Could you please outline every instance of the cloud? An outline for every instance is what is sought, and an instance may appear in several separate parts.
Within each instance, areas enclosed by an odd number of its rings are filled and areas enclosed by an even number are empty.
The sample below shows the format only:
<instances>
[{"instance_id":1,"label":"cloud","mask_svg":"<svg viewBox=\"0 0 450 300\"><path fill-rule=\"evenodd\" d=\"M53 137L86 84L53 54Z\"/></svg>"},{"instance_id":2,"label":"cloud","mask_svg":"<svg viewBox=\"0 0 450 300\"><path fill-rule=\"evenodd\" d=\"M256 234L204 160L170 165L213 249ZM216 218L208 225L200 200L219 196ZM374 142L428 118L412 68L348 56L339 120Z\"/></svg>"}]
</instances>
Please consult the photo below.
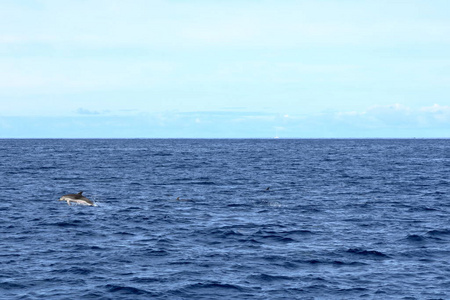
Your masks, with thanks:
<instances>
[{"instance_id":1,"label":"cloud","mask_svg":"<svg viewBox=\"0 0 450 300\"><path fill-rule=\"evenodd\" d=\"M94 111L82 108L78 108L76 112L78 113L76 114L85 115L100 115L100 112L96 111Z\"/></svg>"},{"instance_id":2,"label":"cloud","mask_svg":"<svg viewBox=\"0 0 450 300\"><path fill-rule=\"evenodd\" d=\"M425 116L434 120L435 121L442 123L450 123L450 106L442 106L438 104L434 104L433 106L427 107L422 107L419 111L423 112Z\"/></svg>"},{"instance_id":3,"label":"cloud","mask_svg":"<svg viewBox=\"0 0 450 300\"><path fill-rule=\"evenodd\" d=\"M348 124L352 124L357 127L374 128L416 128L431 127L439 125L438 123L448 123L450 126L450 107L436 104L428 107L412 108L408 106L397 103L390 105L382 105L372 106L363 111L347 111L335 113L334 117L336 121Z\"/></svg>"},{"instance_id":4,"label":"cloud","mask_svg":"<svg viewBox=\"0 0 450 300\"><path fill-rule=\"evenodd\" d=\"M276 135L282 138L339 138L358 137L362 138L379 137L449 137L450 117L450 107L437 104L415 108L399 104L372 106L360 111L327 112L315 114L298 115L294 114L274 114L251 112L196 112L184 113L176 112L123 114L105 113L101 110L94 110L80 107L76 113L69 116L39 117L0 117L0 137L110 137L125 138L129 137L168 138L270 138ZM90 119L87 123L86 117Z\"/></svg>"},{"instance_id":5,"label":"cloud","mask_svg":"<svg viewBox=\"0 0 450 300\"><path fill-rule=\"evenodd\" d=\"M450 112L450 106L442 106L438 104L435 104L429 107L422 107L420 110L425 112L443 114L449 114Z\"/></svg>"}]
</instances>

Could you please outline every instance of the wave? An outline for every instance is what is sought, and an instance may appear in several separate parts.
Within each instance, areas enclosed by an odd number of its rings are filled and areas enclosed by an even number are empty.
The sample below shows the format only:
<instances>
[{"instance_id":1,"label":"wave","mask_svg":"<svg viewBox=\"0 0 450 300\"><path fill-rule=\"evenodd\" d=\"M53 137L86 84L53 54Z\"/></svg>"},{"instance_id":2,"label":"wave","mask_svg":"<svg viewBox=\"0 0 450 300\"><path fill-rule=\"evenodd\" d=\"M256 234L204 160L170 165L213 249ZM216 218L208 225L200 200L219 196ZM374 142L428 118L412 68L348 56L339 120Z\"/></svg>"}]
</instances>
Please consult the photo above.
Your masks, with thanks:
<instances>
[{"instance_id":1,"label":"wave","mask_svg":"<svg viewBox=\"0 0 450 300\"><path fill-rule=\"evenodd\" d=\"M365 256L369 257L382 258L388 258L389 256L381 252L373 250L367 250L359 248L351 248L346 251L348 253L350 253Z\"/></svg>"},{"instance_id":2,"label":"wave","mask_svg":"<svg viewBox=\"0 0 450 300\"><path fill-rule=\"evenodd\" d=\"M281 235L263 235L261 238L262 240L276 242L285 243L289 243L296 242L296 240L288 237L285 237Z\"/></svg>"},{"instance_id":3,"label":"wave","mask_svg":"<svg viewBox=\"0 0 450 300\"><path fill-rule=\"evenodd\" d=\"M295 278L293 277L281 275L273 275L262 273L260 274L254 275L250 275L246 278L251 279L253 279L258 281L269 282L279 281L288 280L292 280Z\"/></svg>"},{"instance_id":4,"label":"wave","mask_svg":"<svg viewBox=\"0 0 450 300\"><path fill-rule=\"evenodd\" d=\"M53 226L62 227L83 227L85 226L83 222L80 220L74 220L70 221L64 221L53 223L45 223L40 225L43 225Z\"/></svg>"},{"instance_id":5,"label":"wave","mask_svg":"<svg viewBox=\"0 0 450 300\"><path fill-rule=\"evenodd\" d=\"M427 235L436 236L446 236L450 235L450 229L434 229L436 230L431 230L427 232Z\"/></svg>"},{"instance_id":6,"label":"wave","mask_svg":"<svg viewBox=\"0 0 450 300\"><path fill-rule=\"evenodd\" d=\"M105 289L110 293L114 294L131 295L140 295L151 296L155 296L155 294L149 291L139 288L128 286L122 285L108 284L103 288Z\"/></svg>"},{"instance_id":7,"label":"wave","mask_svg":"<svg viewBox=\"0 0 450 300\"><path fill-rule=\"evenodd\" d=\"M237 207L250 207L252 206L246 203L230 203L232 204L229 204L226 206L232 208Z\"/></svg>"},{"instance_id":8,"label":"wave","mask_svg":"<svg viewBox=\"0 0 450 300\"><path fill-rule=\"evenodd\" d=\"M168 156L172 156L174 155L170 152L155 152L157 153L153 153L152 156L157 156L161 157Z\"/></svg>"},{"instance_id":9,"label":"wave","mask_svg":"<svg viewBox=\"0 0 450 300\"><path fill-rule=\"evenodd\" d=\"M0 285L1 289L8 290L12 290L23 289L27 287L27 285L19 283L13 282L0 282Z\"/></svg>"},{"instance_id":10,"label":"wave","mask_svg":"<svg viewBox=\"0 0 450 300\"><path fill-rule=\"evenodd\" d=\"M80 267L72 267L68 269L53 270L52 273L56 273L61 274L68 273L78 275L88 275L94 272L94 271L95 270L86 268Z\"/></svg>"},{"instance_id":11,"label":"wave","mask_svg":"<svg viewBox=\"0 0 450 300\"><path fill-rule=\"evenodd\" d=\"M208 293L208 292L212 295L224 295L224 293L237 292L241 293L252 290L249 288L234 284L225 283L217 282L207 282L205 283L196 283L187 285L180 289L183 293L191 294L194 293Z\"/></svg>"},{"instance_id":12,"label":"wave","mask_svg":"<svg viewBox=\"0 0 450 300\"><path fill-rule=\"evenodd\" d=\"M414 234L409 234L411 235L407 235L406 240L412 242L423 242L427 239L425 237L420 235Z\"/></svg>"},{"instance_id":13,"label":"wave","mask_svg":"<svg viewBox=\"0 0 450 300\"><path fill-rule=\"evenodd\" d=\"M130 280L131 282L135 282L139 284L146 284L155 283L163 281L161 278L151 277L135 277Z\"/></svg>"},{"instance_id":14,"label":"wave","mask_svg":"<svg viewBox=\"0 0 450 300\"><path fill-rule=\"evenodd\" d=\"M296 260L295 263L305 264L312 265L322 265L341 266L358 266L367 265L366 263L355 261L346 261L327 259L311 259L309 260Z\"/></svg>"},{"instance_id":15,"label":"wave","mask_svg":"<svg viewBox=\"0 0 450 300\"><path fill-rule=\"evenodd\" d=\"M216 183L212 181L192 181L190 182L189 183L189 184L198 185L216 185Z\"/></svg>"}]
</instances>

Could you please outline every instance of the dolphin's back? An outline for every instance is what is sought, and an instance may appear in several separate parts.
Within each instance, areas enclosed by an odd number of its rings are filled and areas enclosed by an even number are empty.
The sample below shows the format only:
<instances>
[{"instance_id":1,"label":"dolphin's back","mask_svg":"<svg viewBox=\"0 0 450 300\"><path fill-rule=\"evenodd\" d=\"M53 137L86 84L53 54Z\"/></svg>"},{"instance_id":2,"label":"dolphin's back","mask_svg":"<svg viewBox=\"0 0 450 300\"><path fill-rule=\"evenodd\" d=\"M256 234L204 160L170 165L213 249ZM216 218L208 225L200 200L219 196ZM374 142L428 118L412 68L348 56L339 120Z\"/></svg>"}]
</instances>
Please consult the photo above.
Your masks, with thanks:
<instances>
[{"instance_id":1,"label":"dolphin's back","mask_svg":"<svg viewBox=\"0 0 450 300\"><path fill-rule=\"evenodd\" d=\"M68 194L64 195L59 199L62 200L68 201L69 206L70 205L69 202L72 201L78 203L82 203L78 201L83 201L88 204L91 205L95 204L91 200L87 198L82 195L83 192L81 190L79 193L75 194Z\"/></svg>"},{"instance_id":2,"label":"dolphin's back","mask_svg":"<svg viewBox=\"0 0 450 300\"><path fill-rule=\"evenodd\" d=\"M66 197L70 198L68 197L75 199L88 199L83 196L82 195L83 192L81 190L79 193L75 194L67 194L62 197Z\"/></svg>"}]
</instances>

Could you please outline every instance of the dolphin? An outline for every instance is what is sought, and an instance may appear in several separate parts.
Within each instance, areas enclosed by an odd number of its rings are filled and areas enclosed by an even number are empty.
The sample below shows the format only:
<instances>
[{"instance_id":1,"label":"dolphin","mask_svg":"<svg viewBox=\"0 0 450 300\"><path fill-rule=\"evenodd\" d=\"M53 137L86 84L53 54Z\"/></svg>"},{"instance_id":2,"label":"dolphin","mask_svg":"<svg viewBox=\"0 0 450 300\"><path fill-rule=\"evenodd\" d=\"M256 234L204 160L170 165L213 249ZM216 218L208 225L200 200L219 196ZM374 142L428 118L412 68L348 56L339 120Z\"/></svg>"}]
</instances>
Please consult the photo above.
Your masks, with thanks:
<instances>
[{"instance_id":1,"label":"dolphin","mask_svg":"<svg viewBox=\"0 0 450 300\"><path fill-rule=\"evenodd\" d=\"M82 195L83 191L78 192L80 193L74 194L70 194L64 195L58 200L61 201L67 201L67 205L72 205L69 203L73 202L79 204L85 205L94 206L94 202L87 198Z\"/></svg>"},{"instance_id":2,"label":"dolphin","mask_svg":"<svg viewBox=\"0 0 450 300\"><path fill-rule=\"evenodd\" d=\"M194 200L190 199L180 199L180 197L178 197L177 196L176 201L187 201L196 202Z\"/></svg>"}]
</instances>

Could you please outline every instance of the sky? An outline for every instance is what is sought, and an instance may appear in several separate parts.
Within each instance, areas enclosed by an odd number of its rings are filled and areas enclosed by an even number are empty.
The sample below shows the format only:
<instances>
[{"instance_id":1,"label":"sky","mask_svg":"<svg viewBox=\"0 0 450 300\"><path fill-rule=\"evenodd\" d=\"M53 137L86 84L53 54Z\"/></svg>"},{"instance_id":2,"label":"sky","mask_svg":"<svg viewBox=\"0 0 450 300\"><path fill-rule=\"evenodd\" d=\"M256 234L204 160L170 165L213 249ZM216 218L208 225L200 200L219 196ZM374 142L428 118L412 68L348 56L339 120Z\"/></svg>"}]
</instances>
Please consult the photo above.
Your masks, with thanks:
<instances>
[{"instance_id":1,"label":"sky","mask_svg":"<svg viewBox=\"0 0 450 300\"><path fill-rule=\"evenodd\" d=\"M0 0L0 138L274 138L429 138L450 137L450 1L446 0L314 0L90 0Z\"/></svg>"}]
</instances>

